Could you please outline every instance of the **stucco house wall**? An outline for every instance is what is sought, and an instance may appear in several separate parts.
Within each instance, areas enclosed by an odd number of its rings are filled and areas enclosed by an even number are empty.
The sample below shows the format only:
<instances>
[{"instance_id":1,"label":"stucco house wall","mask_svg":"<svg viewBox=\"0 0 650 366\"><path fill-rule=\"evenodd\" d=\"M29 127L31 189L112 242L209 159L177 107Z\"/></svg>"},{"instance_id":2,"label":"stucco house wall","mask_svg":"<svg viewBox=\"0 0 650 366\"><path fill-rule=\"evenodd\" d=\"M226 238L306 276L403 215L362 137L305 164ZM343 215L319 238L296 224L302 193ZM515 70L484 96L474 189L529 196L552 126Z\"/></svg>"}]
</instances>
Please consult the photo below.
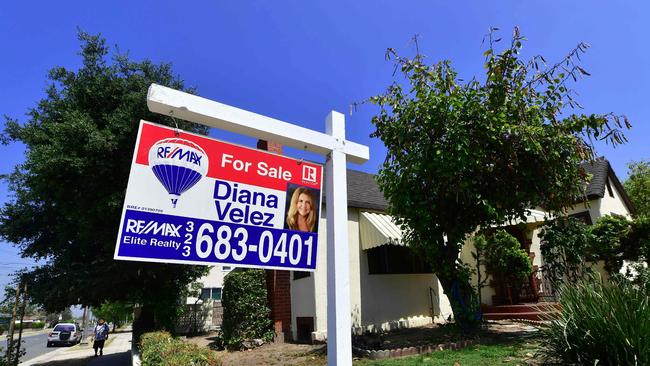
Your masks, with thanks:
<instances>
[{"instance_id":1,"label":"stucco house wall","mask_svg":"<svg viewBox=\"0 0 650 366\"><path fill-rule=\"evenodd\" d=\"M361 248L359 232L359 221L360 209L351 207L348 210L350 308L351 312L352 326L355 332L372 331L424 325L436 320L442 321L451 315L451 307L439 283L433 274L387 274L369 275L367 253ZM314 317L314 331L311 338L316 341L326 340L327 324L327 232L325 218L327 210L324 206L321 210L321 220L319 226L319 241L316 271L308 277L291 281L292 331L295 340L298 336L296 317ZM431 318L431 304L430 289L434 290L433 307L435 319Z\"/></svg>"}]
</instances>

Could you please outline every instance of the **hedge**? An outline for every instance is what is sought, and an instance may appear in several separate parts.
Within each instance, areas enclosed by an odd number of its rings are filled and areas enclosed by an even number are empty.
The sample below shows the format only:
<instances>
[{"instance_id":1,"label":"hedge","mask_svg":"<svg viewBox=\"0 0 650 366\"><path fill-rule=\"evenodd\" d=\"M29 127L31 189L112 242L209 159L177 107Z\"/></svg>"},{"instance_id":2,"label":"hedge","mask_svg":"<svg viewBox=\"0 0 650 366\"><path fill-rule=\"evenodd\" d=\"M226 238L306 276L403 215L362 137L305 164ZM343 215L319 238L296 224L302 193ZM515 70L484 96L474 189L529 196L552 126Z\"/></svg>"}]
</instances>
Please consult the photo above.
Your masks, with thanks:
<instances>
[{"instance_id":1,"label":"hedge","mask_svg":"<svg viewBox=\"0 0 650 366\"><path fill-rule=\"evenodd\" d=\"M194 344L187 343L179 339L175 339L167 332L152 332L143 334L140 339L140 354L142 366L183 366L187 365L198 366L220 366L221 362L215 352L206 348L200 348Z\"/></svg>"}]
</instances>

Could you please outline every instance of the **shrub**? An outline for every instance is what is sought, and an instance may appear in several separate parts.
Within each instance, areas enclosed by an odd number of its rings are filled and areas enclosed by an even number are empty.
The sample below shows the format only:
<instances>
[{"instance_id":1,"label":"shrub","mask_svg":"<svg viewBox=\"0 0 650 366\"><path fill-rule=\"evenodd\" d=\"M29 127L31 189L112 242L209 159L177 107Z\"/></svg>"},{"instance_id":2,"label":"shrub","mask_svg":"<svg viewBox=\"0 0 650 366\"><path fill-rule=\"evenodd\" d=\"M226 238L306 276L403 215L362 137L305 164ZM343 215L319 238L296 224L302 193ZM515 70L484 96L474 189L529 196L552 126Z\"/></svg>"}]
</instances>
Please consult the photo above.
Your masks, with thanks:
<instances>
[{"instance_id":1,"label":"shrub","mask_svg":"<svg viewBox=\"0 0 650 366\"><path fill-rule=\"evenodd\" d=\"M572 285L560 286L560 300L562 311L559 318L552 320L549 326L542 329L542 344L541 353L550 361L557 361L563 364L606 365L650 365L650 305L646 286L636 284L624 278L616 277L608 284L604 284L600 279L593 278L580 281Z\"/></svg>"},{"instance_id":2,"label":"shrub","mask_svg":"<svg viewBox=\"0 0 650 366\"><path fill-rule=\"evenodd\" d=\"M546 278L555 286L557 286L564 282L570 283L578 281L585 278L594 272L587 262L593 259L588 250L592 247L592 238L591 233L586 225L577 219L569 217L570 218L559 218L546 223L543 227L540 236L542 240L540 249L544 262L542 269Z\"/></svg>"},{"instance_id":3,"label":"shrub","mask_svg":"<svg viewBox=\"0 0 650 366\"><path fill-rule=\"evenodd\" d=\"M603 260L605 265L607 272L611 274L616 273L620 270L623 264L624 244L625 240L628 235L631 222L624 217L620 216L611 216L607 215L602 217L590 228L591 236L591 243L589 251L594 259Z\"/></svg>"},{"instance_id":4,"label":"shrub","mask_svg":"<svg viewBox=\"0 0 650 366\"><path fill-rule=\"evenodd\" d=\"M44 328L45 324L44 322L40 322L36 321L38 322L33 322L31 325L32 329L40 329Z\"/></svg>"},{"instance_id":5,"label":"shrub","mask_svg":"<svg viewBox=\"0 0 650 366\"><path fill-rule=\"evenodd\" d=\"M518 240L513 236L504 230L499 230L493 235L488 237L486 248L486 266L487 270L504 278L514 281L526 279L532 272L532 265L528 253L522 249Z\"/></svg>"},{"instance_id":6,"label":"shrub","mask_svg":"<svg viewBox=\"0 0 650 366\"><path fill-rule=\"evenodd\" d=\"M224 346L229 349L241 349L243 341L259 338L269 342L273 336L272 323L270 317L270 309L268 303L264 270L242 269L230 273L225 277L222 301L224 310L222 327Z\"/></svg>"},{"instance_id":7,"label":"shrub","mask_svg":"<svg viewBox=\"0 0 650 366\"><path fill-rule=\"evenodd\" d=\"M140 339L141 363L142 366L182 366L186 365L203 366L213 366L222 365L216 353L206 348L200 348L196 345L184 342L178 339L174 339L168 332L154 332L143 334Z\"/></svg>"}]
</instances>

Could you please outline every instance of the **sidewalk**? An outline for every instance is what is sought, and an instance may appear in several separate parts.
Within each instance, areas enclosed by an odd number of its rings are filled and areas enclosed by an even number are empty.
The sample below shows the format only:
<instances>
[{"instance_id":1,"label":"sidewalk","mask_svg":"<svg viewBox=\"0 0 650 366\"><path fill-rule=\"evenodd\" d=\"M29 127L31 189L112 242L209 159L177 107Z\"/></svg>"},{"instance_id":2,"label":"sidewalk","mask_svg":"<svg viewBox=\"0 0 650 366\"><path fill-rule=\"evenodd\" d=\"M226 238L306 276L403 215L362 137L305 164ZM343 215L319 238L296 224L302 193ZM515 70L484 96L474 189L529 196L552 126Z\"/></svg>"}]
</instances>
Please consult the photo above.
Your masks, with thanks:
<instances>
[{"instance_id":1,"label":"sidewalk","mask_svg":"<svg viewBox=\"0 0 650 366\"><path fill-rule=\"evenodd\" d=\"M131 346L132 328L129 326L119 330L115 333L110 333L109 337L103 350L104 356L94 357L94 351L92 347L92 342L88 339L88 343L84 343L68 348L60 348L54 351L40 356L20 364L20 366L30 366L34 365L45 366L61 366L65 365L76 366L131 366Z\"/></svg>"}]
</instances>

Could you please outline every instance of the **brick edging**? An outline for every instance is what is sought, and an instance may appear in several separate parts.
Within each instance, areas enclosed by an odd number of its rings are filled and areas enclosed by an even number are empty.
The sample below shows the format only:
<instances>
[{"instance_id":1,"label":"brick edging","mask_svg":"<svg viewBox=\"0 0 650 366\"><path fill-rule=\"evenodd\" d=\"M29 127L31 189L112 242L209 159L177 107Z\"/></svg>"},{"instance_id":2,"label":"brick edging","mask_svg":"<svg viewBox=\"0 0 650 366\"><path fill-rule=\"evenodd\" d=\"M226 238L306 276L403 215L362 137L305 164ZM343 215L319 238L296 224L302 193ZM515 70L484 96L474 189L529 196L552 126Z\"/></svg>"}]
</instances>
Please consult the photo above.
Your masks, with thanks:
<instances>
[{"instance_id":1,"label":"brick edging","mask_svg":"<svg viewBox=\"0 0 650 366\"><path fill-rule=\"evenodd\" d=\"M479 342L472 340L463 340L463 341L424 345L415 347L408 347L393 349L371 350L353 346L352 349L354 354L361 357L365 357L371 359L382 359L399 357L430 353L438 351L451 350L457 350L477 344Z\"/></svg>"}]
</instances>

